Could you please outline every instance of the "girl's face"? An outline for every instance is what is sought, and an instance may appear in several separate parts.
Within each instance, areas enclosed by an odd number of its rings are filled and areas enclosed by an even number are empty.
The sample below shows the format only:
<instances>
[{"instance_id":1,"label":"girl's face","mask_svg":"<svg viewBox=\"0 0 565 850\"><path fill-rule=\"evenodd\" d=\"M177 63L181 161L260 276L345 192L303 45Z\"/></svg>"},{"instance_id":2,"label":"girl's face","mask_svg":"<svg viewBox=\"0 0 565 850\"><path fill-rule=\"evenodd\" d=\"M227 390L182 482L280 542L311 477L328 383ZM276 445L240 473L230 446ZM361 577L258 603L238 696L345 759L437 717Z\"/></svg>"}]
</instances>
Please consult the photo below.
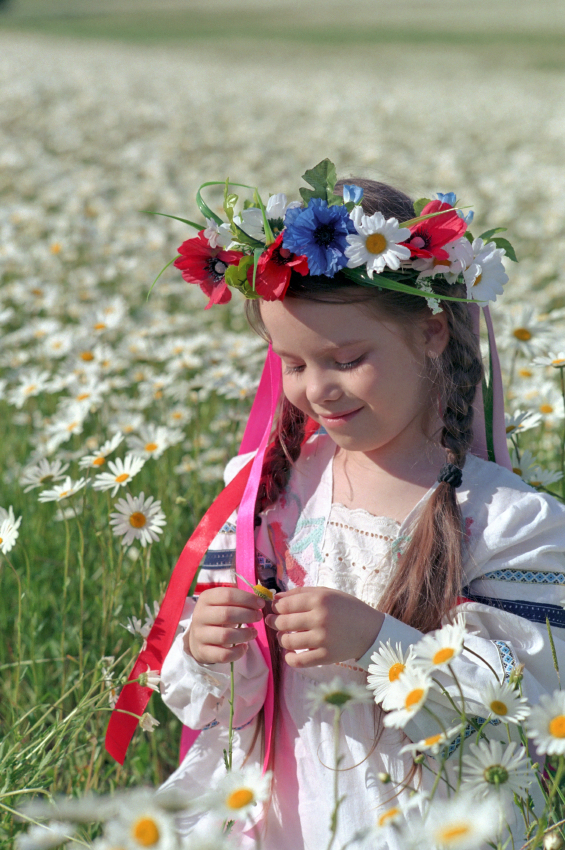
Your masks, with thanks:
<instances>
[{"instance_id":1,"label":"girl's face","mask_svg":"<svg viewBox=\"0 0 565 850\"><path fill-rule=\"evenodd\" d=\"M325 428L337 445L346 450L367 453L398 451L413 455L428 439L424 429L429 425L429 412L435 408L433 390L426 375L425 357L440 355L449 341L445 313L415 320L409 346L404 330L391 320L376 318L365 305L333 304L290 298L283 301L261 302L261 315L275 350L283 361L283 390L290 402Z\"/></svg>"}]
</instances>

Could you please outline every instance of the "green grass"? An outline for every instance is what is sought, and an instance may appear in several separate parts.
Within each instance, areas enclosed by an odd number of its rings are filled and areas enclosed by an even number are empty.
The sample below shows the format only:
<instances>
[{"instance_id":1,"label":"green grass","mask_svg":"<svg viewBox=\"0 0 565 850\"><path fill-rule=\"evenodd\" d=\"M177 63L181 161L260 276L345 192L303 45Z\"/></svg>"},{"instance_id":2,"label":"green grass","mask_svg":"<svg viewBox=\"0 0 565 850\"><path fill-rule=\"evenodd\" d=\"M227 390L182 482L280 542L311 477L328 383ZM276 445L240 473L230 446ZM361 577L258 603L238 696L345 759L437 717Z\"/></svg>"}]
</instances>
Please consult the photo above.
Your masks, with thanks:
<instances>
[{"instance_id":1,"label":"green grass","mask_svg":"<svg viewBox=\"0 0 565 850\"><path fill-rule=\"evenodd\" d=\"M543 17L531 25L527 16L515 18L508 3L500 3L500 15L493 20L484 17L484 8L479 6L477 17L453 16L432 3L429 15L396 13L382 8L382 2L371 6L361 4L361 10L330 6L326 15L321 5L315 3L304 10L274 7L251 9L242 4L237 8L222 8L151 9L144 5L139 13L128 11L95 11L79 2L72 6L28 0L21 3L13 2L0 17L0 30L24 30L74 38L107 39L140 44L200 45L236 49L238 44L262 51L278 45L328 49L339 51L363 50L357 56L362 62L383 46L436 49L447 47L462 51L484 52L486 60L545 68L551 70L565 68L565 29L552 27L550 21Z\"/></svg>"}]
</instances>

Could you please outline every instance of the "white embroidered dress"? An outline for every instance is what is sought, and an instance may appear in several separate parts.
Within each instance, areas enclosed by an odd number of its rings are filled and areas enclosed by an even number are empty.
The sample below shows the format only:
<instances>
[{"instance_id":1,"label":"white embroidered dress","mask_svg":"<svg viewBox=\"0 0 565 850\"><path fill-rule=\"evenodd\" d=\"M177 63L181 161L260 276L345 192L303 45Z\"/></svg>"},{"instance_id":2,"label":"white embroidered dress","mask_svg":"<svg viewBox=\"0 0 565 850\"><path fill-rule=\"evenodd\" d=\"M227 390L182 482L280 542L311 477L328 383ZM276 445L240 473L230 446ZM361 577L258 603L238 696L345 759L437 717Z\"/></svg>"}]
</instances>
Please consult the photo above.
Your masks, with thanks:
<instances>
[{"instance_id":1,"label":"white embroidered dress","mask_svg":"<svg viewBox=\"0 0 565 850\"><path fill-rule=\"evenodd\" d=\"M376 608L411 528L432 488L402 523L332 503L332 463L335 446L328 437L316 435L305 445L283 498L264 514L257 538L263 580L276 577L279 587L326 586L350 593ZM560 597L565 597L565 509L556 500L532 490L521 479L499 466L468 456L458 497L469 537L465 569L468 594L513 600L514 610L536 608L540 620L548 612L554 617L557 652L565 660L565 629L560 629ZM265 850L325 850L333 802L333 711L308 711L307 692L318 682L330 682L337 674L346 681L365 683L371 652L388 639L406 648L420 638L422 633L387 615L377 641L361 659L297 671L285 665L279 694L273 800L265 821L256 807ZM225 773L222 753L227 744L229 664L201 665L183 651L182 637L196 602L188 598L176 638L161 670L163 700L187 726L203 730L167 784L182 787L194 798L209 791ZM557 686L544 627L482 602L466 602L460 606L473 633L464 642L473 653L465 652L453 663L470 709L484 717L478 696L495 672L502 681L517 663L525 663L524 691L532 702ZM390 786L379 783L378 773L389 773L394 781L401 781L411 767L411 757L398 751L407 740L404 732L386 728L374 749L376 709L371 705L357 705L343 713L340 737L341 768L338 791L346 798L340 809L336 847L342 847L358 829L373 824L390 803ZM259 741L253 744L257 714L265 700L267 667L253 643L236 666L236 686L234 766L241 765L249 752L248 763L262 764ZM234 525L229 523L215 539L208 562L212 565L207 577L225 581L235 542ZM422 711L404 729L412 741L437 733L436 723ZM251 820L241 828L241 848L254 847ZM387 830L384 846L397 850L396 836ZM226 470L231 478L246 458L238 458ZM505 728L489 727L489 737L505 736ZM205 813L186 822L188 832L196 821L212 817ZM438 702L435 708L449 723L447 707ZM433 774L423 770L424 788L431 784ZM443 681L455 695L454 682ZM402 793L395 801L402 804L407 796Z\"/></svg>"}]
</instances>

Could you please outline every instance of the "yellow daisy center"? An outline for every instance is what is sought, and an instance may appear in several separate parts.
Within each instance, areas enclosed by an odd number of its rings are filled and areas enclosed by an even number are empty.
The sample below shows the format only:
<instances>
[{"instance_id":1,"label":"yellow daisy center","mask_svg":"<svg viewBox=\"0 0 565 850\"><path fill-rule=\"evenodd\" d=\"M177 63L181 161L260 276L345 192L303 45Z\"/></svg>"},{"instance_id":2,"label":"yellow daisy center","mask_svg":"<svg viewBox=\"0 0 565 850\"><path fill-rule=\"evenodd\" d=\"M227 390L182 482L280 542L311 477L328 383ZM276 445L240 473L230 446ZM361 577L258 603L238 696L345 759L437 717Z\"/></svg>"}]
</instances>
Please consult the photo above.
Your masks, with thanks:
<instances>
[{"instance_id":1,"label":"yellow daisy center","mask_svg":"<svg viewBox=\"0 0 565 850\"><path fill-rule=\"evenodd\" d=\"M517 328L513 332L513 334L518 340L523 341L529 341L532 337L532 333L526 328L521 327Z\"/></svg>"},{"instance_id":2,"label":"yellow daisy center","mask_svg":"<svg viewBox=\"0 0 565 850\"><path fill-rule=\"evenodd\" d=\"M116 477L115 480L118 483L122 483L126 481L130 476L129 474L124 472Z\"/></svg>"},{"instance_id":3,"label":"yellow daisy center","mask_svg":"<svg viewBox=\"0 0 565 850\"><path fill-rule=\"evenodd\" d=\"M4 538L0 537L0 546L3 542L3 539Z\"/></svg>"},{"instance_id":4,"label":"yellow daisy center","mask_svg":"<svg viewBox=\"0 0 565 850\"><path fill-rule=\"evenodd\" d=\"M177 411L172 413L172 418L175 419L180 419L182 418L182 414L179 412Z\"/></svg>"},{"instance_id":5,"label":"yellow daisy center","mask_svg":"<svg viewBox=\"0 0 565 850\"><path fill-rule=\"evenodd\" d=\"M512 471L516 474L521 476L522 472L521 468L517 467L513 467Z\"/></svg>"},{"instance_id":6,"label":"yellow daisy center","mask_svg":"<svg viewBox=\"0 0 565 850\"><path fill-rule=\"evenodd\" d=\"M39 297L43 296L43 290L42 290L39 288L32 288L31 290L31 294L32 294Z\"/></svg>"},{"instance_id":7,"label":"yellow daisy center","mask_svg":"<svg viewBox=\"0 0 565 850\"><path fill-rule=\"evenodd\" d=\"M25 389L25 393L28 394L34 391L35 390L37 385L36 384L32 384Z\"/></svg>"},{"instance_id":8,"label":"yellow daisy center","mask_svg":"<svg viewBox=\"0 0 565 850\"><path fill-rule=\"evenodd\" d=\"M366 239L365 247L367 251L375 255L381 254L387 248L387 239L380 233L372 233Z\"/></svg>"},{"instance_id":9,"label":"yellow daisy center","mask_svg":"<svg viewBox=\"0 0 565 850\"><path fill-rule=\"evenodd\" d=\"M473 283L473 286L476 286L480 284L482 277L482 273L480 273L477 277Z\"/></svg>"},{"instance_id":10,"label":"yellow daisy center","mask_svg":"<svg viewBox=\"0 0 565 850\"><path fill-rule=\"evenodd\" d=\"M469 834L471 830L469 823L462 823L458 824L454 823L455 824L448 825L440 829L437 833L438 843L447 844L455 842L459 839Z\"/></svg>"},{"instance_id":11,"label":"yellow daisy center","mask_svg":"<svg viewBox=\"0 0 565 850\"><path fill-rule=\"evenodd\" d=\"M145 515L141 512L135 512L130 515L129 521L131 526L135 528L142 528L146 524L147 520Z\"/></svg>"},{"instance_id":12,"label":"yellow daisy center","mask_svg":"<svg viewBox=\"0 0 565 850\"><path fill-rule=\"evenodd\" d=\"M532 377L533 373L532 371L526 368L524 368L519 370L519 375L522 377L527 378Z\"/></svg>"},{"instance_id":13,"label":"yellow daisy center","mask_svg":"<svg viewBox=\"0 0 565 850\"><path fill-rule=\"evenodd\" d=\"M106 324L102 322L99 322L94 325L94 329L97 330L101 330L106 328Z\"/></svg>"},{"instance_id":14,"label":"yellow daisy center","mask_svg":"<svg viewBox=\"0 0 565 850\"><path fill-rule=\"evenodd\" d=\"M76 398L77 401L81 401L87 399L90 395L90 393L80 393Z\"/></svg>"},{"instance_id":15,"label":"yellow daisy center","mask_svg":"<svg viewBox=\"0 0 565 850\"><path fill-rule=\"evenodd\" d=\"M396 817L400 814L400 808L396 807L392 807L385 812L381 814L378 818L377 822L380 827L384 826L387 822Z\"/></svg>"},{"instance_id":16,"label":"yellow daisy center","mask_svg":"<svg viewBox=\"0 0 565 850\"><path fill-rule=\"evenodd\" d=\"M63 491L59 494L59 498L62 498L68 495L69 491L67 490L68 491Z\"/></svg>"},{"instance_id":17,"label":"yellow daisy center","mask_svg":"<svg viewBox=\"0 0 565 850\"><path fill-rule=\"evenodd\" d=\"M543 403L545 404L541 404L539 408L540 412L548 414L552 413L554 409L552 405L548 403Z\"/></svg>"},{"instance_id":18,"label":"yellow daisy center","mask_svg":"<svg viewBox=\"0 0 565 850\"><path fill-rule=\"evenodd\" d=\"M157 825L153 819L149 817L142 817L135 822L132 827L132 836L142 847L149 847L153 846L159 842L160 836L159 830Z\"/></svg>"},{"instance_id":19,"label":"yellow daisy center","mask_svg":"<svg viewBox=\"0 0 565 850\"><path fill-rule=\"evenodd\" d=\"M237 810L249 805L254 799L254 794L250 789L244 788L240 788L231 793L226 800L226 805L231 809Z\"/></svg>"},{"instance_id":20,"label":"yellow daisy center","mask_svg":"<svg viewBox=\"0 0 565 850\"><path fill-rule=\"evenodd\" d=\"M424 740L425 745L428 746L432 746L439 742L442 738L442 732L437 734L429 737L425 739Z\"/></svg>"},{"instance_id":21,"label":"yellow daisy center","mask_svg":"<svg viewBox=\"0 0 565 850\"><path fill-rule=\"evenodd\" d=\"M405 708L412 708L420 702L424 695L424 689L420 688L416 688L408 693L405 699Z\"/></svg>"},{"instance_id":22,"label":"yellow daisy center","mask_svg":"<svg viewBox=\"0 0 565 850\"><path fill-rule=\"evenodd\" d=\"M67 426L67 430L70 431L74 430L78 425L78 421L74 421Z\"/></svg>"},{"instance_id":23,"label":"yellow daisy center","mask_svg":"<svg viewBox=\"0 0 565 850\"><path fill-rule=\"evenodd\" d=\"M89 351L83 351L85 352L81 352L80 357L83 361L88 362L92 361L94 358L93 352Z\"/></svg>"},{"instance_id":24,"label":"yellow daisy center","mask_svg":"<svg viewBox=\"0 0 565 850\"><path fill-rule=\"evenodd\" d=\"M553 737L560 738L565 738L565 715L559 715L552 718L549 724L549 732Z\"/></svg>"},{"instance_id":25,"label":"yellow daisy center","mask_svg":"<svg viewBox=\"0 0 565 850\"><path fill-rule=\"evenodd\" d=\"M149 451L154 451L158 448L158 444L157 444L153 442L150 442L145 445L145 450L151 452Z\"/></svg>"},{"instance_id":26,"label":"yellow daisy center","mask_svg":"<svg viewBox=\"0 0 565 850\"><path fill-rule=\"evenodd\" d=\"M516 430L517 425L510 425L506 427L506 432L507 434L511 433L515 430Z\"/></svg>"},{"instance_id":27,"label":"yellow daisy center","mask_svg":"<svg viewBox=\"0 0 565 850\"><path fill-rule=\"evenodd\" d=\"M432 658L432 662L437 665L444 663L450 660L455 654L455 650L450 647L444 647L436 652Z\"/></svg>"},{"instance_id":28,"label":"yellow daisy center","mask_svg":"<svg viewBox=\"0 0 565 850\"><path fill-rule=\"evenodd\" d=\"M565 364L565 358L560 358L552 360L552 365L555 366L559 366Z\"/></svg>"},{"instance_id":29,"label":"yellow daisy center","mask_svg":"<svg viewBox=\"0 0 565 850\"><path fill-rule=\"evenodd\" d=\"M104 464L105 462L105 458L103 457L98 457L93 460L93 466L100 466Z\"/></svg>"},{"instance_id":30,"label":"yellow daisy center","mask_svg":"<svg viewBox=\"0 0 565 850\"><path fill-rule=\"evenodd\" d=\"M59 254L61 250L61 245L59 242L55 242L50 246L50 250L52 254Z\"/></svg>"},{"instance_id":31,"label":"yellow daisy center","mask_svg":"<svg viewBox=\"0 0 565 850\"><path fill-rule=\"evenodd\" d=\"M406 666L400 662L395 662L389 669L388 673L388 677L390 682L396 681L404 670Z\"/></svg>"},{"instance_id":32,"label":"yellow daisy center","mask_svg":"<svg viewBox=\"0 0 565 850\"><path fill-rule=\"evenodd\" d=\"M253 587L255 594L261 598L268 601L272 601L274 597L274 591L270 590L259 583Z\"/></svg>"},{"instance_id":33,"label":"yellow daisy center","mask_svg":"<svg viewBox=\"0 0 565 850\"><path fill-rule=\"evenodd\" d=\"M508 714L508 707L503 701L494 699L490 704L491 711L498 715L503 716Z\"/></svg>"}]
</instances>

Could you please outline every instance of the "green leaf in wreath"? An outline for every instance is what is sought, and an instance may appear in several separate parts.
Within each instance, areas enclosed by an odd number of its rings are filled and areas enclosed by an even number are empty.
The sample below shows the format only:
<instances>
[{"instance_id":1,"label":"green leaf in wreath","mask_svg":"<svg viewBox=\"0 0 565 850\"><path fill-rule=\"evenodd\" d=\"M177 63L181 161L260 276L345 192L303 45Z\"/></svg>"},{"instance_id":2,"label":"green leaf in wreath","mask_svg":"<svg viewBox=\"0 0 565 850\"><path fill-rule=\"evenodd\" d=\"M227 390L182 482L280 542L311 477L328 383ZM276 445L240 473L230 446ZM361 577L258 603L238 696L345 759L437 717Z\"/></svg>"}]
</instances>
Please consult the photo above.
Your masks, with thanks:
<instances>
[{"instance_id":1,"label":"green leaf in wreath","mask_svg":"<svg viewBox=\"0 0 565 850\"><path fill-rule=\"evenodd\" d=\"M257 298L259 297L253 289L247 278L247 273L250 268L254 266L255 261L253 255L246 255L240 261L238 265L231 265L226 269L225 276L225 280L228 286L237 289L242 292L245 297L250 298Z\"/></svg>"},{"instance_id":2,"label":"green leaf in wreath","mask_svg":"<svg viewBox=\"0 0 565 850\"><path fill-rule=\"evenodd\" d=\"M415 215L416 217L420 216L424 207L429 203L431 203L431 200L427 198L420 198L415 201L414 204Z\"/></svg>"},{"instance_id":3,"label":"green leaf in wreath","mask_svg":"<svg viewBox=\"0 0 565 850\"><path fill-rule=\"evenodd\" d=\"M495 237L492 241L496 244L497 248L501 248L505 250L507 256L510 260L514 262L518 262L518 260L514 249L510 242L506 239L501 237Z\"/></svg>"},{"instance_id":4,"label":"green leaf in wreath","mask_svg":"<svg viewBox=\"0 0 565 850\"><path fill-rule=\"evenodd\" d=\"M342 199L338 196L334 196L334 190L337 179L337 174L335 166L327 157L313 168L308 170L304 173L303 178L309 185L313 187L313 191L308 189L301 188L299 191L304 201L307 202L313 198L319 198L333 204L342 203ZM331 201L333 195L336 199Z\"/></svg>"},{"instance_id":5,"label":"green leaf in wreath","mask_svg":"<svg viewBox=\"0 0 565 850\"><path fill-rule=\"evenodd\" d=\"M497 227L486 231L480 234L479 237L485 241L483 242L488 242L496 233L505 232L508 228L501 227Z\"/></svg>"}]
</instances>

